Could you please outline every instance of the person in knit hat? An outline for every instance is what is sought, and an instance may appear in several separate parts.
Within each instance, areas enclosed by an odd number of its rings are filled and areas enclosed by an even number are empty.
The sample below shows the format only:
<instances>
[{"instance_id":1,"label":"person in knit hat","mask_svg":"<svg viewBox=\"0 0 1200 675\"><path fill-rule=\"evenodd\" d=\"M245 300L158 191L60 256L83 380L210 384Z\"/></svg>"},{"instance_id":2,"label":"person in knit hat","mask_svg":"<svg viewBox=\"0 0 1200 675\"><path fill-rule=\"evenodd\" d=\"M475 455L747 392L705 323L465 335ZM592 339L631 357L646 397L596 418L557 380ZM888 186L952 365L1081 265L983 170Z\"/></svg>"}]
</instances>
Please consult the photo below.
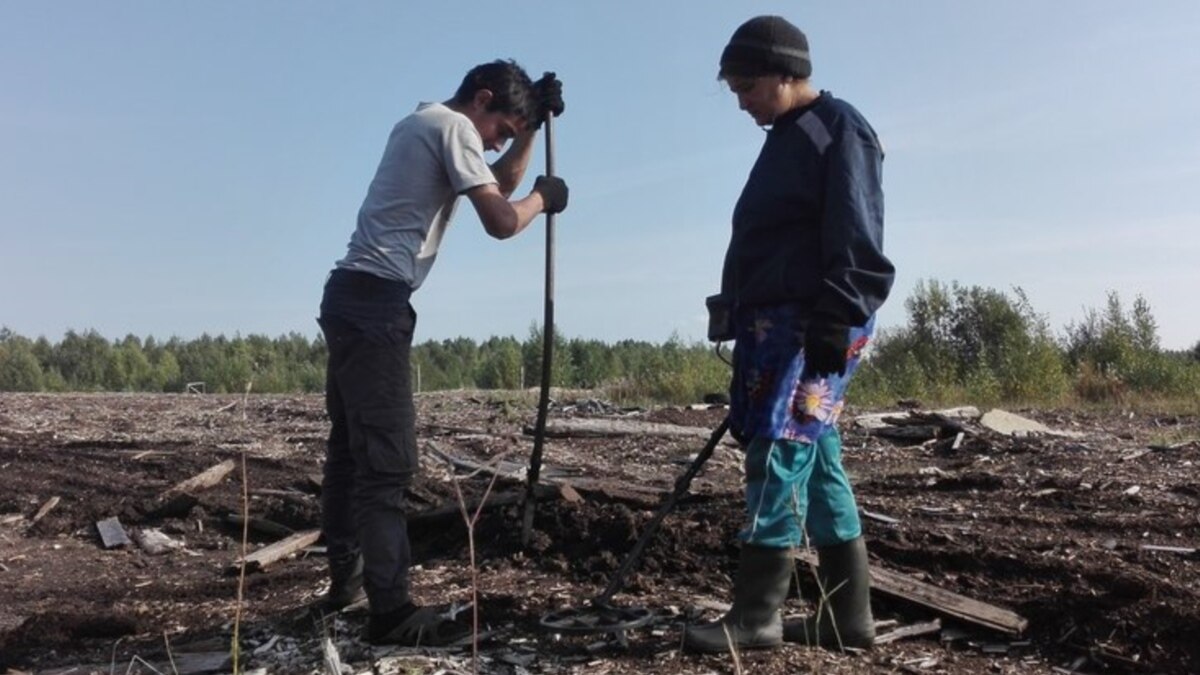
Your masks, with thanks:
<instances>
[{"instance_id":1,"label":"person in knit hat","mask_svg":"<svg viewBox=\"0 0 1200 675\"><path fill-rule=\"evenodd\" d=\"M811 85L812 63L807 36L780 16L758 16L740 25L721 54L719 76L736 96L740 108L768 133L733 212L731 237L724 261L720 293L710 298L710 340L735 340L729 429L745 450L747 514L731 609L717 621L685 628L685 646L702 653L779 646L785 641L830 647L870 648L874 639L866 549L853 493L842 463L837 421L848 384L872 335L875 314L890 293L895 269L883 252L882 147L873 129L855 107ZM780 615L794 569L793 550L802 545L815 546L819 557L817 615L784 624Z\"/></svg>"}]
</instances>

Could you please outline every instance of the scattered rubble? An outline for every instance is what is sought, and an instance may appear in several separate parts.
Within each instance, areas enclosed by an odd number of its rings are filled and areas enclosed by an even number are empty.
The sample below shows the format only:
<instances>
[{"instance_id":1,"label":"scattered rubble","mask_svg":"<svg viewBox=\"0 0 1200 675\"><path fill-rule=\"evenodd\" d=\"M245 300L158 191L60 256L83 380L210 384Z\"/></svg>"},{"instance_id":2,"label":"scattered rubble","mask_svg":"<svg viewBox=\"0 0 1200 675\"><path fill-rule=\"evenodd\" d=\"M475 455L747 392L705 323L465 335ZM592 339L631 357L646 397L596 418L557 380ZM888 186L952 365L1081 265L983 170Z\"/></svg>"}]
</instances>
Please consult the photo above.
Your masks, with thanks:
<instances>
[{"instance_id":1,"label":"scattered rubble","mask_svg":"<svg viewBox=\"0 0 1200 675\"><path fill-rule=\"evenodd\" d=\"M327 586L319 538L319 476L326 424L320 397L0 395L0 671L62 672L84 663L98 671L170 672L169 653L179 672L225 672L240 595L240 669L257 675L351 673L704 673L731 670L730 658L688 655L677 650L682 623L715 617L728 599L741 515L742 457L731 445L719 448L655 537L615 602L655 609L655 620L620 641L549 634L537 629L540 616L585 602L604 586L725 410L719 405L641 410L559 393L550 419L563 433L548 440L533 541L524 549L516 541L534 397L454 391L418 396L423 476L411 489L415 596L422 602L469 600L472 594L464 511L481 513L474 532L482 622L494 637L473 650L378 649L361 642L362 608L316 622L307 609ZM914 400L896 411L844 415L843 436L868 539L880 646L870 653L844 654L794 648L738 655L742 672L911 673L1194 672L1200 669L1200 481L1200 420L1193 417L1045 411L928 410ZM814 591L803 573L788 613L809 612Z\"/></svg>"}]
</instances>

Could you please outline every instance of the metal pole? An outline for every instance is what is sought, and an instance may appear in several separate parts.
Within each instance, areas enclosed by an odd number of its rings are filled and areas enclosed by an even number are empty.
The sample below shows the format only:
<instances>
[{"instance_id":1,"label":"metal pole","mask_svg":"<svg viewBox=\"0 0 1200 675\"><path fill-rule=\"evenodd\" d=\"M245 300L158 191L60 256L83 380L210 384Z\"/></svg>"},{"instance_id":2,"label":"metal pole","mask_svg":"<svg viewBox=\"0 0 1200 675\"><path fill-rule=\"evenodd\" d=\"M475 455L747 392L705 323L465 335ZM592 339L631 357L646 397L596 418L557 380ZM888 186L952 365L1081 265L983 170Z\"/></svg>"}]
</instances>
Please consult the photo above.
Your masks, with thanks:
<instances>
[{"instance_id":1,"label":"metal pole","mask_svg":"<svg viewBox=\"0 0 1200 675\"><path fill-rule=\"evenodd\" d=\"M645 527L641 536L629 552L617 571L611 578L606 588L593 602L596 606L607 606L611 599L624 585L626 577L639 559L647 543L653 538L664 519L687 493L694 478L713 453L717 445L729 430L730 422L727 416L711 434L707 443L684 473L676 480L674 490Z\"/></svg>"},{"instance_id":2,"label":"metal pole","mask_svg":"<svg viewBox=\"0 0 1200 675\"><path fill-rule=\"evenodd\" d=\"M521 544L526 547L530 542L536 505L535 491L539 478L541 467L552 374L554 335L554 252L555 214L547 213L546 218L546 239L543 343L541 385L533 448L528 471L522 523ZM545 121L545 171L548 176L555 176L553 121L553 115L548 115Z\"/></svg>"}]
</instances>

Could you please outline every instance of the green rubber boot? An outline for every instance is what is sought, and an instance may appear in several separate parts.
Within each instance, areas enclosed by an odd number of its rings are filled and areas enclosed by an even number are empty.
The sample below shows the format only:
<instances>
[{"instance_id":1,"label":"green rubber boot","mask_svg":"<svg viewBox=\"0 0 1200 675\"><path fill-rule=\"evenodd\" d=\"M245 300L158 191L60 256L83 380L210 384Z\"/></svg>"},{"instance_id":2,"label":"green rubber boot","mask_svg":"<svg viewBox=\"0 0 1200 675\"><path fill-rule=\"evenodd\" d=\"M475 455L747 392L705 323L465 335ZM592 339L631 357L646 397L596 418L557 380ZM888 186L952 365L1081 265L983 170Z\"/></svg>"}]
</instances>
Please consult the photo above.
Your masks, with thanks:
<instances>
[{"instance_id":1,"label":"green rubber boot","mask_svg":"<svg viewBox=\"0 0 1200 675\"><path fill-rule=\"evenodd\" d=\"M788 642L834 649L854 648L869 649L873 646L875 631L869 596L870 581L866 546L862 536L853 540L832 546L818 549L818 578L822 596L818 601L816 615L785 623L782 637Z\"/></svg>"},{"instance_id":2,"label":"green rubber boot","mask_svg":"<svg viewBox=\"0 0 1200 675\"><path fill-rule=\"evenodd\" d=\"M742 548L734 589L734 601L730 610L719 621L685 628L684 642L687 648L698 652L719 653L729 652L731 648L746 649L777 647L782 644L783 630L779 610L785 600L793 567L791 549L769 548L746 544Z\"/></svg>"}]
</instances>

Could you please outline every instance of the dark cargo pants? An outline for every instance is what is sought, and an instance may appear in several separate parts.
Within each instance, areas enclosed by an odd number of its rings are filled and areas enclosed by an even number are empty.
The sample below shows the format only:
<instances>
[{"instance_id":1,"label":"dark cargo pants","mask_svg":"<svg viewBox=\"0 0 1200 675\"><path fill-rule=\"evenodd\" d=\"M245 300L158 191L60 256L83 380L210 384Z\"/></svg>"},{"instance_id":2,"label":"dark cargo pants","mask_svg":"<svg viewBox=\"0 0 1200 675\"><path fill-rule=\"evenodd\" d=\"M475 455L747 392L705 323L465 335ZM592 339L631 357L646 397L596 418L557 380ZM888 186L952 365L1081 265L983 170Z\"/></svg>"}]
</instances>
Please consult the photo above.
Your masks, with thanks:
<instances>
[{"instance_id":1,"label":"dark cargo pants","mask_svg":"<svg viewBox=\"0 0 1200 675\"><path fill-rule=\"evenodd\" d=\"M410 292L406 285L361 273L337 270L326 283L319 321L329 350L326 384L326 404L331 423L324 466L322 497L322 528L334 577L362 555L364 582L372 614L395 610L409 601L409 572L411 553L407 530L404 494L418 467L415 431L415 418L409 360L416 315L408 301Z\"/></svg>"}]
</instances>

